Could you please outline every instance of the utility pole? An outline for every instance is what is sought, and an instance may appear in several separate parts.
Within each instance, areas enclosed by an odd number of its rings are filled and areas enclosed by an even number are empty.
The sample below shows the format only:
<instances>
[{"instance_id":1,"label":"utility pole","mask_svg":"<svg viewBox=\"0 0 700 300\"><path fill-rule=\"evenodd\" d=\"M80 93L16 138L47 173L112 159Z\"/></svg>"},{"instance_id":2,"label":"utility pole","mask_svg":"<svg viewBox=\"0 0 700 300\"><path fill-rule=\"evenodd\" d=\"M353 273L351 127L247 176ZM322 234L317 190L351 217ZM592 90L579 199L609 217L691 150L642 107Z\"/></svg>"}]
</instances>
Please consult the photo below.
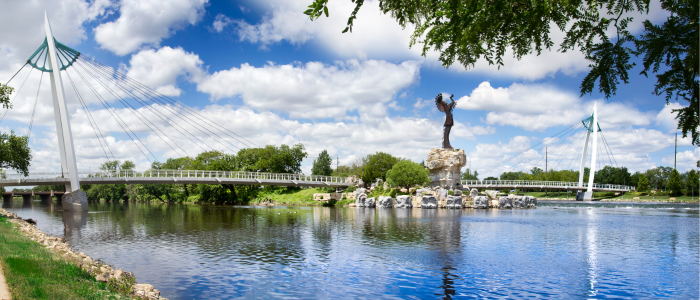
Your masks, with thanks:
<instances>
[{"instance_id":1,"label":"utility pole","mask_svg":"<svg viewBox=\"0 0 700 300\"><path fill-rule=\"evenodd\" d=\"M546 146L545 151L546 149L545 163L546 161L545 168L545 181L547 181L548 177L548 173L547 175L548 169L548 149ZM545 188L545 194L547 197L547 191Z\"/></svg>"},{"instance_id":2,"label":"utility pole","mask_svg":"<svg viewBox=\"0 0 700 300\"><path fill-rule=\"evenodd\" d=\"M677 148L677 133L675 134L675 138L674 155L674 171L676 168L676 164Z\"/></svg>"},{"instance_id":3,"label":"utility pole","mask_svg":"<svg viewBox=\"0 0 700 300\"><path fill-rule=\"evenodd\" d=\"M336 173L338 171L339 167L339 157L337 157L337 162Z\"/></svg>"}]
</instances>

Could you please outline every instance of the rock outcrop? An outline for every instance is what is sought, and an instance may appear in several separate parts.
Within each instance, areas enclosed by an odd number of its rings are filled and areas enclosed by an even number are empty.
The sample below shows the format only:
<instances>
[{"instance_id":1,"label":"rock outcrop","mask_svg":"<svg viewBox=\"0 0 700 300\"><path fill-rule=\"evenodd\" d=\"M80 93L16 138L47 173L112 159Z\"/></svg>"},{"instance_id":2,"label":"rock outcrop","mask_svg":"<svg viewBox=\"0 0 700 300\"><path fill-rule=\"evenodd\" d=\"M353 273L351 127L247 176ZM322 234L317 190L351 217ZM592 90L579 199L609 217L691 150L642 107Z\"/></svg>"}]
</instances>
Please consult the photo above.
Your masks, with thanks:
<instances>
[{"instance_id":1,"label":"rock outcrop","mask_svg":"<svg viewBox=\"0 0 700 300\"><path fill-rule=\"evenodd\" d=\"M433 196L423 196L421 202L421 208L424 209L437 209L438 207L438 203L437 199Z\"/></svg>"},{"instance_id":2,"label":"rock outcrop","mask_svg":"<svg viewBox=\"0 0 700 300\"><path fill-rule=\"evenodd\" d=\"M474 197L474 208L477 209L485 209L489 208L489 200L487 196L478 196Z\"/></svg>"},{"instance_id":3,"label":"rock outcrop","mask_svg":"<svg viewBox=\"0 0 700 300\"><path fill-rule=\"evenodd\" d=\"M396 197L396 203L395 207L398 208L411 208L413 207L412 202L412 197L409 195L402 195Z\"/></svg>"},{"instance_id":4,"label":"rock outcrop","mask_svg":"<svg viewBox=\"0 0 700 300\"><path fill-rule=\"evenodd\" d=\"M501 196L500 198L499 196L498 208L501 209L512 209L513 207L513 199L509 196Z\"/></svg>"},{"instance_id":5,"label":"rock outcrop","mask_svg":"<svg viewBox=\"0 0 700 300\"><path fill-rule=\"evenodd\" d=\"M451 189L457 188L461 186L461 168L466 166L466 156L463 150L444 149L432 148L429 153L425 165L429 170L429 174L431 182L430 187L439 187Z\"/></svg>"},{"instance_id":6,"label":"rock outcrop","mask_svg":"<svg viewBox=\"0 0 700 300\"><path fill-rule=\"evenodd\" d=\"M446 204L446 208L449 209L460 209L463 207L462 203L462 199L461 195L451 195L447 197Z\"/></svg>"},{"instance_id":7,"label":"rock outcrop","mask_svg":"<svg viewBox=\"0 0 700 300\"><path fill-rule=\"evenodd\" d=\"M380 196L378 199L377 205L378 207L391 208L393 207L393 200L391 197L385 196Z\"/></svg>"}]
</instances>

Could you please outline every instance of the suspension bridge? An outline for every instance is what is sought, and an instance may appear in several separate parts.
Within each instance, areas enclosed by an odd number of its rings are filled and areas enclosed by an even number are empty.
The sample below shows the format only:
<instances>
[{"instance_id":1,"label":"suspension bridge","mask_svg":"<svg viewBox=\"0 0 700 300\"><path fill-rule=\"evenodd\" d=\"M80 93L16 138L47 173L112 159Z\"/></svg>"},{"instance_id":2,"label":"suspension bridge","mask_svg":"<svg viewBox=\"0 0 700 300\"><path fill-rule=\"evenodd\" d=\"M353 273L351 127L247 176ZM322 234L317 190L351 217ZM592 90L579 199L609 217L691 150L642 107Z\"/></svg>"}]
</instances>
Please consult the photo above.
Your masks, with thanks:
<instances>
[{"instance_id":1,"label":"suspension bridge","mask_svg":"<svg viewBox=\"0 0 700 300\"><path fill-rule=\"evenodd\" d=\"M131 78L122 72L99 62L55 40L47 16L45 16L45 27L46 37L43 42L22 67L13 75L8 84L29 65L28 73L10 103L15 101L34 69L40 71L39 82L27 136L31 136L43 76L47 72L50 81L61 168L61 172L50 173L32 172L26 176L22 174L0 174L0 186L65 185L66 194L62 197L64 210L87 210L87 197L80 189L80 184L111 184L134 183L163 184L211 184L346 187L355 184L350 178L283 173L235 172L196 170L168 170L79 172L77 165L74 145L62 76L68 79L68 86L91 128L99 148L107 161L118 161L111 148L119 146L114 140L108 139L110 130L104 127L109 123L120 129L125 141L129 142L150 162L158 161L156 156L137 133L148 130L161 145L184 157L197 155L193 151L207 151L221 149L233 152L243 148L258 148L255 144L218 122L211 120L199 112ZM595 107L592 116L563 131L553 138L560 142L555 148L568 144L567 148L572 146L573 137L569 134L576 129L585 128L585 143L576 149L582 150L578 182L554 181L463 181L463 186L478 188L517 188L564 189L581 191L579 199L591 199L594 191L629 191L631 187L594 184L594 171L596 167L599 128L597 112ZM519 157L525 159L542 151L534 148L504 160L494 168L511 163ZM585 184L583 173L587 157L589 140L591 140L591 175ZM96 117L90 109L90 104L101 105L109 116ZM0 122L5 119L8 109L0 118ZM544 142L542 147L554 145ZM606 150L610 149L605 141Z\"/></svg>"}]
</instances>

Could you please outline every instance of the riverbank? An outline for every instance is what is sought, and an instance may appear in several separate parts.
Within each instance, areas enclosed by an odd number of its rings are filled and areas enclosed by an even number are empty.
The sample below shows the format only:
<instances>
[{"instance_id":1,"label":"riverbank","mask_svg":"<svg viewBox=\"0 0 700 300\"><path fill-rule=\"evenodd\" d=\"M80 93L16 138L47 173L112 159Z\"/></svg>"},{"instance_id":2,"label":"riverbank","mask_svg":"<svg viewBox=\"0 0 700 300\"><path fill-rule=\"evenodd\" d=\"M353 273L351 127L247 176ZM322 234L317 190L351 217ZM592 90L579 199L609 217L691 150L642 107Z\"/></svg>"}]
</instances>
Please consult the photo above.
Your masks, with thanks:
<instances>
[{"instance_id":1,"label":"riverbank","mask_svg":"<svg viewBox=\"0 0 700 300\"><path fill-rule=\"evenodd\" d=\"M148 284L136 284L134 276L129 272L125 272L120 269L116 270L100 261L96 261L83 253L74 251L64 239L47 235L39 230L32 224L5 210L0 208L0 261L12 299L126 299L132 298L163 299L159 291Z\"/></svg>"}]
</instances>

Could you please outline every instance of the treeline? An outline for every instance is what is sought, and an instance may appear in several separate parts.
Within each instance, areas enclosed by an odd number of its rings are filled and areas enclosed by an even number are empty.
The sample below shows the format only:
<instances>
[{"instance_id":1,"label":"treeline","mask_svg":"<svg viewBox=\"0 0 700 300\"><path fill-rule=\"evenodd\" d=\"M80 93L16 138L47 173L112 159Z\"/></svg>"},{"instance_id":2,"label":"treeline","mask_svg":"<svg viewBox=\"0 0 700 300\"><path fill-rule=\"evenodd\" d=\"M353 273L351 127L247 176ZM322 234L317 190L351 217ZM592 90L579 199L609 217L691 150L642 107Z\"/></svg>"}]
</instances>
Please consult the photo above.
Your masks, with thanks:
<instances>
[{"instance_id":1,"label":"treeline","mask_svg":"<svg viewBox=\"0 0 700 300\"><path fill-rule=\"evenodd\" d=\"M266 187L247 185L213 184L84 184L80 188L85 191L89 200L127 201L149 202L153 201L172 202L200 202L220 204L244 204L255 197L266 189L274 189L278 187ZM263 148L248 148L239 150L235 155L227 154L217 151L205 151L193 158L189 157L171 158L164 162L153 162L150 170L196 170L229 171L267 172L280 173L301 173L301 161L308 155L303 145L297 144L291 147L283 144L279 147L269 145ZM133 162L110 161L101 165L100 170L104 172L113 172L129 170L134 168ZM37 186L35 190L63 190L63 186Z\"/></svg>"},{"instance_id":2,"label":"treeline","mask_svg":"<svg viewBox=\"0 0 700 300\"><path fill-rule=\"evenodd\" d=\"M426 185L430 183L429 174L428 170L424 167L424 162L416 163L404 158L396 157L384 152L377 152L361 158L358 158L347 166L339 166L331 175L346 177L351 176L355 176L368 184L373 183L380 179L389 183L390 186L407 188L417 186Z\"/></svg>"},{"instance_id":3,"label":"treeline","mask_svg":"<svg viewBox=\"0 0 700 300\"><path fill-rule=\"evenodd\" d=\"M610 184L634 186L640 192L647 192L654 191L667 193L671 195L699 195L698 187L699 183L698 178L698 173L694 170L692 170L681 173L670 167L656 167L643 172L630 173L626 167L618 167L606 166L602 169L595 172L594 182L600 184ZM552 170L544 171L537 167L533 167L529 173L520 171L518 172L504 172L498 178L492 177L483 178L485 180L524 180L577 182L579 177L579 171L569 170ZM478 172L467 169L467 172L463 173L462 179L477 179ZM584 174L584 182L587 183L589 179L590 169L585 167Z\"/></svg>"}]
</instances>

